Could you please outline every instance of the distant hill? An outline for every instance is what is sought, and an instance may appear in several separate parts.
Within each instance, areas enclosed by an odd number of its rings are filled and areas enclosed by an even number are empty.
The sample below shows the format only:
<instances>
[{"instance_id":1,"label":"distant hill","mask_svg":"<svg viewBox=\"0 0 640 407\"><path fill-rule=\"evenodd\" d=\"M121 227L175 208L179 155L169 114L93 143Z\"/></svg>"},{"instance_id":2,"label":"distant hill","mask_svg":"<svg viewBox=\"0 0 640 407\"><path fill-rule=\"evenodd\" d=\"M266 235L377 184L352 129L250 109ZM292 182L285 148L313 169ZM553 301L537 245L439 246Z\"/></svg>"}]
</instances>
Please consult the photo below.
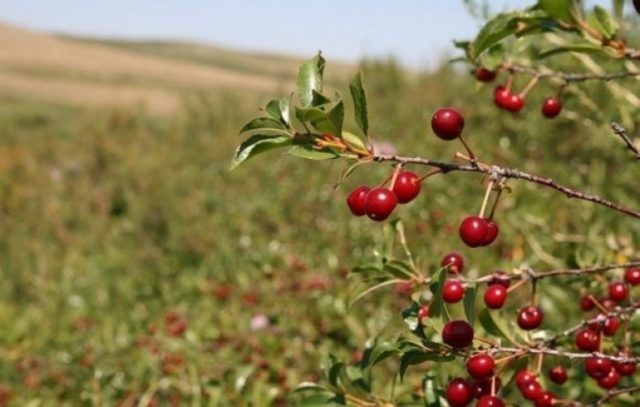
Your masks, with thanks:
<instances>
[{"instance_id":1,"label":"distant hill","mask_svg":"<svg viewBox=\"0 0 640 407\"><path fill-rule=\"evenodd\" d=\"M222 92L227 91L269 93L293 88L297 68L302 60L298 58L255 53L245 53L202 44L165 41L132 41L92 39L36 33L0 22L0 94L25 96L45 101L86 106L105 106L142 105L152 112L163 113L175 110L180 104L185 93L195 91ZM330 79L339 80L353 72L353 66L332 63Z\"/></svg>"}]
</instances>

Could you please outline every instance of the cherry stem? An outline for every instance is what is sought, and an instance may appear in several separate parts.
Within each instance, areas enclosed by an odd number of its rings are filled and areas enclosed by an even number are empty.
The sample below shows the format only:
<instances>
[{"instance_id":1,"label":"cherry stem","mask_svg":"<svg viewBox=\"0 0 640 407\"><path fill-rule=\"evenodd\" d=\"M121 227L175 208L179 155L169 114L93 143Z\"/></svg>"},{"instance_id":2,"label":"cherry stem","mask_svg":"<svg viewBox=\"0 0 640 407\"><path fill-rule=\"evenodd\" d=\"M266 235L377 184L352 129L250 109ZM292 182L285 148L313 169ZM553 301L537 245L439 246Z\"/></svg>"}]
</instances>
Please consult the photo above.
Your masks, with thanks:
<instances>
[{"instance_id":1,"label":"cherry stem","mask_svg":"<svg viewBox=\"0 0 640 407\"><path fill-rule=\"evenodd\" d=\"M524 99L527 95L535 86L539 80L540 79L540 75L538 73L536 76L535 74L527 84L524 89L520 92L519 96Z\"/></svg>"},{"instance_id":2,"label":"cherry stem","mask_svg":"<svg viewBox=\"0 0 640 407\"><path fill-rule=\"evenodd\" d=\"M403 166L402 164L397 164L393 173L389 189L392 190L394 188L398 175L400 172Z\"/></svg>"},{"instance_id":3,"label":"cherry stem","mask_svg":"<svg viewBox=\"0 0 640 407\"><path fill-rule=\"evenodd\" d=\"M484 218L484 215L488 201L494 182L492 179L488 184L485 193L480 211L479 216L479 217Z\"/></svg>"},{"instance_id":4,"label":"cherry stem","mask_svg":"<svg viewBox=\"0 0 640 407\"><path fill-rule=\"evenodd\" d=\"M513 73L510 73L508 77L507 78L505 85L505 89L510 92L512 87L513 77Z\"/></svg>"},{"instance_id":5,"label":"cherry stem","mask_svg":"<svg viewBox=\"0 0 640 407\"><path fill-rule=\"evenodd\" d=\"M498 188L497 191L496 196L493 203L490 213L488 217L489 220L493 220L498 203L500 198L502 194L502 188Z\"/></svg>"},{"instance_id":6,"label":"cherry stem","mask_svg":"<svg viewBox=\"0 0 640 407\"><path fill-rule=\"evenodd\" d=\"M509 292L513 291L523 285L527 283L528 281L527 279L523 279L510 286L507 290L507 292Z\"/></svg>"},{"instance_id":7,"label":"cherry stem","mask_svg":"<svg viewBox=\"0 0 640 407\"><path fill-rule=\"evenodd\" d=\"M543 361L544 355L545 354L541 353L537 355L536 360L536 371L537 375L540 375L542 368Z\"/></svg>"},{"instance_id":8,"label":"cherry stem","mask_svg":"<svg viewBox=\"0 0 640 407\"><path fill-rule=\"evenodd\" d=\"M475 160L475 156L471 149L462 136L461 134L458 138L461 142L465 148L468 153L471 160Z\"/></svg>"},{"instance_id":9,"label":"cherry stem","mask_svg":"<svg viewBox=\"0 0 640 407\"><path fill-rule=\"evenodd\" d=\"M609 310L592 295L589 295L589 296L599 310L606 314L610 313L609 312Z\"/></svg>"},{"instance_id":10,"label":"cherry stem","mask_svg":"<svg viewBox=\"0 0 640 407\"><path fill-rule=\"evenodd\" d=\"M427 173L423 176L418 179L418 182L421 182L430 177L437 174L442 173L442 170L440 169L436 169Z\"/></svg>"},{"instance_id":11,"label":"cherry stem","mask_svg":"<svg viewBox=\"0 0 640 407\"><path fill-rule=\"evenodd\" d=\"M537 280L533 279L535 280L532 280L532 290L531 305L535 306L537 302Z\"/></svg>"},{"instance_id":12,"label":"cherry stem","mask_svg":"<svg viewBox=\"0 0 640 407\"><path fill-rule=\"evenodd\" d=\"M481 337L474 337L474 340L493 346L496 346L497 342L494 341L490 339Z\"/></svg>"}]
</instances>

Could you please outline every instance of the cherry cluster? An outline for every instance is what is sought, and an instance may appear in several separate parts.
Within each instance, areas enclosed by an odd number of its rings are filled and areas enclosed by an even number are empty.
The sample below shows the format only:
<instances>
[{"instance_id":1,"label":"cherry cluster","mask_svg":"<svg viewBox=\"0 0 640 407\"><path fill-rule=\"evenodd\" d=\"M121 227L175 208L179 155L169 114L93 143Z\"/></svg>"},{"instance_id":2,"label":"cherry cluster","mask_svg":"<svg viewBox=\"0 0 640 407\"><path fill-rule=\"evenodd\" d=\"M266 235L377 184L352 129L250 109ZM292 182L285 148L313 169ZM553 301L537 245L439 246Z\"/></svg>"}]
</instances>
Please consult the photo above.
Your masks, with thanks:
<instances>
[{"instance_id":1,"label":"cherry cluster","mask_svg":"<svg viewBox=\"0 0 640 407\"><path fill-rule=\"evenodd\" d=\"M536 82L532 82L532 86L529 86L519 93L514 93L511 87L511 76L506 85L500 85L495 88L493 96L495 105L500 108L514 113L519 112L524 107L526 94ZM563 106L561 100L556 96L546 98L543 102L541 109L543 116L550 119L557 117L561 113ZM478 81L487 83L492 82L496 79L497 73L489 70L483 67L478 67L475 72L475 76Z\"/></svg>"},{"instance_id":2,"label":"cherry cluster","mask_svg":"<svg viewBox=\"0 0 640 407\"><path fill-rule=\"evenodd\" d=\"M411 171L401 170L399 166L390 178L391 184L390 188L385 187L386 179L382 186L373 188L363 185L357 187L347 196L347 204L352 214L356 216L366 216L375 221L384 221L389 217L399 203L403 204L408 203L417 197L421 189L421 182L429 176L435 174L433 172L421 177ZM497 237L499 233L499 228L492 216L483 217L484 205L479 216L467 216L461 223L459 227L459 236L468 247L478 247L490 245ZM473 158L473 154L461 136L465 122L463 117L457 110L450 108L441 108L434 113L431 122L431 127L436 136L443 140L448 141L459 139Z\"/></svg>"}]
</instances>

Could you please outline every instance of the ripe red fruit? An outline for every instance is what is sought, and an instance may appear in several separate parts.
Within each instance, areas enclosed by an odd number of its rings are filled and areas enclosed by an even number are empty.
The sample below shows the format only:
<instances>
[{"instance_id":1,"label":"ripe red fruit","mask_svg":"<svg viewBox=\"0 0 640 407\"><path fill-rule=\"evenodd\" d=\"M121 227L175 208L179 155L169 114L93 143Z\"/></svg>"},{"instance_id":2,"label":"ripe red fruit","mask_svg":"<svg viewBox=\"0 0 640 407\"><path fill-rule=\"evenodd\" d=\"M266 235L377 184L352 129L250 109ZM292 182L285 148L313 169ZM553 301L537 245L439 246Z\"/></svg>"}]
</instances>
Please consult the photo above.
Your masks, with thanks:
<instances>
[{"instance_id":1,"label":"ripe red fruit","mask_svg":"<svg viewBox=\"0 0 640 407\"><path fill-rule=\"evenodd\" d=\"M496 222L492 220L486 219L485 219L487 226L487 233L485 236L482 246L486 246L492 243L497 237L499 233L499 228Z\"/></svg>"},{"instance_id":2,"label":"ripe red fruit","mask_svg":"<svg viewBox=\"0 0 640 407\"><path fill-rule=\"evenodd\" d=\"M455 274L463 272L464 268L464 262L463 257L459 254L455 252L452 252L447 254L442 258L441 262L441 266L446 267L448 271Z\"/></svg>"},{"instance_id":3,"label":"ripe red fruit","mask_svg":"<svg viewBox=\"0 0 640 407\"><path fill-rule=\"evenodd\" d=\"M593 297L589 294L582 296L580 300L580 308L584 311L588 311L592 310L595 306L595 302L593 301Z\"/></svg>"},{"instance_id":4,"label":"ripe red fruit","mask_svg":"<svg viewBox=\"0 0 640 407\"><path fill-rule=\"evenodd\" d=\"M366 197L370 190L370 188L366 186L362 185L353 190L347 197L347 204L352 214L356 216L362 216L366 214L366 208L365 210L366 202Z\"/></svg>"},{"instance_id":5,"label":"ripe red fruit","mask_svg":"<svg viewBox=\"0 0 640 407\"><path fill-rule=\"evenodd\" d=\"M365 210L368 217L375 221L383 221L388 218L393 211L397 204L397 199L395 195L391 190L384 188L374 188L366 195Z\"/></svg>"},{"instance_id":6,"label":"ripe red fruit","mask_svg":"<svg viewBox=\"0 0 640 407\"><path fill-rule=\"evenodd\" d=\"M510 99L511 95L511 91L506 89L504 86L497 86L494 90L494 102L496 106L502 109L506 109L508 104L508 100Z\"/></svg>"},{"instance_id":7,"label":"ripe red fruit","mask_svg":"<svg viewBox=\"0 0 640 407\"><path fill-rule=\"evenodd\" d=\"M511 112L517 112L521 110L524 106L524 99L519 95L515 94L511 94L507 100L506 99L506 103L505 108Z\"/></svg>"},{"instance_id":8,"label":"ripe red fruit","mask_svg":"<svg viewBox=\"0 0 640 407\"><path fill-rule=\"evenodd\" d=\"M429 316L429 307L428 305L424 305L419 309L418 314L418 321L421 325L423 322L423 320Z\"/></svg>"},{"instance_id":9,"label":"ripe red fruit","mask_svg":"<svg viewBox=\"0 0 640 407\"><path fill-rule=\"evenodd\" d=\"M396 284L394 290L397 295L402 298L410 298L413 293L413 282L410 280L406 280L400 282Z\"/></svg>"},{"instance_id":10,"label":"ripe red fruit","mask_svg":"<svg viewBox=\"0 0 640 407\"><path fill-rule=\"evenodd\" d=\"M492 383L495 379L495 392L497 393L501 387L502 384L500 379L497 375L492 378L485 379L475 380L471 383L473 396L478 399L491 394L492 387Z\"/></svg>"},{"instance_id":11,"label":"ripe red fruit","mask_svg":"<svg viewBox=\"0 0 640 407\"><path fill-rule=\"evenodd\" d=\"M456 378L451 381L448 385L446 389L445 396L448 403L453 407L464 407L472 401L473 397L471 387L469 383L465 379L461 378Z\"/></svg>"},{"instance_id":12,"label":"ripe red fruit","mask_svg":"<svg viewBox=\"0 0 640 407\"><path fill-rule=\"evenodd\" d=\"M457 110L449 108L442 108L437 110L433 116L431 122L431 126L435 134L440 138L449 141L458 138L462 132L465 123L462 115Z\"/></svg>"},{"instance_id":13,"label":"ripe red fruit","mask_svg":"<svg viewBox=\"0 0 640 407\"><path fill-rule=\"evenodd\" d=\"M418 176L414 173L410 171L403 171L398 174L393 189L393 191L396 196L399 203L407 203L413 200L419 193L421 189L421 184Z\"/></svg>"},{"instance_id":14,"label":"ripe red fruit","mask_svg":"<svg viewBox=\"0 0 640 407\"><path fill-rule=\"evenodd\" d=\"M618 282L612 282L609 286L609 298L614 301L619 302L624 301L627 297L628 293L628 289L625 283L617 281Z\"/></svg>"},{"instance_id":15,"label":"ripe red fruit","mask_svg":"<svg viewBox=\"0 0 640 407\"><path fill-rule=\"evenodd\" d=\"M534 401L542 396L543 392L543 388L537 380L529 382L520 388L522 394L525 399L532 401Z\"/></svg>"},{"instance_id":16,"label":"ripe red fruit","mask_svg":"<svg viewBox=\"0 0 640 407\"><path fill-rule=\"evenodd\" d=\"M487 236L488 228L486 220L477 216L469 216L462 221L459 228L459 234L464 243L471 247L475 247L482 246L485 241L485 237Z\"/></svg>"},{"instance_id":17,"label":"ripe red fruit","mask_svg":"<svg viewBox=\"0 0 640 407\"><path fill-rule=\"evenodd\" d=\"M506 405L504 401L498 397L494 396L486 395L488 396L484 396L477 402L476 407L505 407Z\"/></svg>"},{"instance_id":18,"label":"ripe red fruit","mask_svg":"<svg viewBox=\"0 0 640 407\"><path fill-rule=\"evenodd\" d=\"M568 377L566 369L562 366L561 365L557 365L553 367L547 372L551 381L559 385L563 384L567 381Z\"/></svg>"},{"instance_id":19,"label":"ripe red fruit","mask_svg":"<svg viewBox=\"0 0 640 407\"><path fill-rule=\"evenodd\" d=\"M614 362L613 364L616 371L622 376L629 376L631 375L635 372L636 368L636 364L633 362ZM617 356L629 356L629 354L621 351L622 352L618 352Z\"/></svg>"},{"instance_id":20,"label":"ripe red fruit","mask_svg":"<svg viewBox=\"0 0 640 407\"><path fill-rule=\"evenodd\" d=\"M600 337L597 333L590 329L584 329L577 332L575 339L575 343L578 349L585 351L592 352L598 350L600 343Z\"/></svg>"},{"instance_id":21,"label":"ripe red fruit","mask_svg":"<svg viewBox=\"0 0 640 407\"><path fill-rule=\"evenodd\" d=\"M627 283L633 286L638 285L640 284L640 268L632 267L634 268L628 268L625 270L624 279Z\"/></svg>"},{"instance_id":22,"label":"ripe red fruit","mask_svg":"<svg viewBox=\"0 0 640 407\"><path fill-rule=\"evenodd\" d=\"M466 364L468 373L475 379L483 379L488 378L494 375L495 363L493 357L487 354L477 354L468 359Z\"/></svg>"},{"instance_id":23,"label":"ripe red fruit","mask_svg":"<svg viewBox=\"0 0 640 407\"><path fill-rule=\"evenodd\" d=\"M537 378L535 374L525 369L521 369L516 373L515 377L515 381L518 388L520 389L524 388L527 384L533 381L537 381Z\"/></svg>"},{"instance_id":24,"label":"ripe red fruit","mask_svg":"<svg viewBox=\"0 0 640 407\"><path fill-rule=\"evenodd\" d=\"M519 312L517 320L519 327L525 330L532 330L537 328L541 325L543 318L543 313L538 307L531 305L522 308Z\"/></svg>"},{"instance_id":25,"label":"ripe red fruit","mask_svg":"<svg viewBox=\"0 0 640 407\"><path fill-rule=\"evenodd\" d=\"M616 302L613 300L609 298L604 298L599 300L600 304L607 310L609 311L614 310L616 306Z\"/></svg>"},{"instance_id":26,"label":"ripe red fruit","mask_svg":"<svg viewBox=\"0 0 640 407\"><path fill-rule=\"evenodd\" d=\"M545 99L542 105L542 114L547 118L554 118L559 115L562 109L562 102L558 98L554 97L550 97Z\"/></svg>"},{"instance_id":27,"label":"ripe red fruit","mask_svg":"<svg viewBox=\"0 0 640 407\"><path fill-rule=\"evenodd\" d=\"M607 375L597 380L598 385L602 388L607 390L611 389L615 387L619 384L621 378L619 374L615 369L611 369Z\"/></svg>"},{"instance_id":28,"label":"ripe red fruit","mask_svg":"<svg viewBox=\"0 0 640 407\"><path fill-rule=\"evenodd\" d=\"M443 285L442 292L442 297L445 303L454 303L459 302L463 298L465 290L463 286L460 281L456 280L446 280Z\"/></svg>"},{"instance_id":29,"label":"ripe red fruit","mask_svg":"<svg viewBox=\"0 0 640 407\"><path fill-rule=\"evenodd\" d=\"M503 285L499 284L493 284L487 287L484 297L484 301L488 308L493 309L498 309L502 308L507 297L507 289Z\"/></svg>"},{"instance_id":30,"label":"ripe red fruit","mask_svg":"<svg viewBox=\"0 0 640 407\"><path fill-rule=\"evenodd\" d=\"M488 285L499 284L505 287L505 288L509 288L511 281L510 277L503 271L499 270L495 272L494 272L491 279L488 281Z\"/></svg>"},{"instance_id":31,"label":"ripe red fruit","mask_svg":"<svg viewBox=\"0 0 640 407\"><path fill-rule=\"evenodd\" d=\"M475 76L478 81L483 82L492 82L496 77L496 72L494 71L489 70L483 67L478 67L475 72Z\"/></svg>"},{"instance_id":32,"label":"ripe red fruit","mask_svg":"<svg viewBox=\"0 0 640 407\"><path fill-rule=\"evenodd\" d=\"M613 368L613 364L610 360L601 358L594 357L590 357L585 360L585 369L588 375L597 380L606 377Z\"/></svg>"},{"instance_id":33,"label":"ripe red fruit","mask_svg":"<svg viewBox=\"0 0 640 407\"><path fill-rule=\"evenodd\" d=\"M541 394L541 396L534 401L534 406L537 407L552 407L555 399L556 398L554 394L552 392L546 391Z\"/></svg>"},{"instance_id":34,"label":"ripe red fruit","mask_svg":"<svg viewBox=\"0 0 640 407\"><path fill-rule=\"evenodd\" d=\"M610 317L605 320L603 327L603 331L604 335L609 337L614 336L616 332L620 326L621 322L619 318L615 317Z\"/></svg>"},{"instance_id":35,"label":"ripe red fruit","mask_svg":"<svg viewBox=\"0 0 640 407\"><path fill-rule=\"evenodd\" d=\"M474 333L473 329L468 322L461 320L455 320L450 322L449 322L444 326L442 334L443 342L448 345L454 348L464 348L472 344Z\"/></svg>"}]
</instances>

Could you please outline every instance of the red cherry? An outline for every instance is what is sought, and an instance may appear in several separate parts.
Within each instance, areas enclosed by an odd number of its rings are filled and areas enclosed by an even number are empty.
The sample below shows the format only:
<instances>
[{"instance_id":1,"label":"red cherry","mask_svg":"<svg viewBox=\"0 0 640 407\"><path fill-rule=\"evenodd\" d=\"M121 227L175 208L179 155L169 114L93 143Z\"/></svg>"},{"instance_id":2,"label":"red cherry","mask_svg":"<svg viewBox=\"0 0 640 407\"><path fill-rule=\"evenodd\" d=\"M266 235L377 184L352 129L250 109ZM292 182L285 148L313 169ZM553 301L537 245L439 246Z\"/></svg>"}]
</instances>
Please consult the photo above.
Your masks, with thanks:
<instances>
[{"instance_id":1,"label":"red cherry","mask_svg":"<svg viewBox=\"0 0 640 407\"><path fill-rule=\"evenodd\" d=\"M531 401L534 401L542 396L543 392L543 388L538 381L534 380L529 382L522 387L520 389L524 398Z\"/></svg>"},{"instance_id":2,"label":"red cherry","mask_svg":"<svg viewBox=\"0 0 640 407\"><path fill-rule=\"evenodd\" d=\"M534 406L537 407L552 407L555 399L556 398L554 394L552 392L546 391L541 394L541 396L534 401Z\"/></svg>"},{"instance_id":3,"label":"red cherry","mask_svg":"<svg viewBox=\"0 0 640 407\"><path fill-rule=\"evenodd\" d=\"M505 108L511 112L517 112L521 110L524 106L524 99L519 95L515 94L511 94L509 98L507 99Z\"/></svg>"},{"instance_id":4,"label":"red cherry","mask_svg":"<svg viewBox=\"0 0 640 407\"><path fill-rule=\"evenodd\" d=\"M503 271L499 270L495 272L494 272L491 279L488 281L488 285L499 284L505 287L505 288L509 288L511 281L510 277Z\"/></svg>"},{"instance_id":5,"label":"red cherry","mask_svg":"<svg viewBox=\"0 0 640 407\"><path fill-rule=\"evenodd\" d=\"M459 234L464 243L471 247L476 247L481 246L484 244L488 229L486 220L477 216L469 216L462 221L459 228Z\"/></svg>"},{"instance_id":6,"label":"red cherry","mask_svg":"<svg viewBox=\"0 0 640 407\"><path fill-rule=\"evenodd\" d=\"M496 72L494 71L489 70L483 67L478 67L475 72L475 76L478 81L483 82L492 82L496 77Z\"/></svg>"},{"instance_id":7,"label":"red cherry","mask_svg":"<svg viewBox=\"0 0 640 407\"><path fill-rule=\"evenodd\" d=\"M476 407L505 407L506 405L504 401L500 398L495 396L486 395L488 396L484 396L477 401Z\"/></svg>"},{"instance_id":8,"label":"red cherry","mask_svg":"<svg viewBox=\"0 0 640 407\"><path fill-rule=\"evenodd\" d=\"M607 390L611 389L615 387L619 384L621 378L619 374L615 369L611 369L607 375L597 380L598 385L602 388Z\"/></svg>"},{"instance_id":9,"label":"red cherry","mask_svg":"<svg viewBox=\"0 0 640 407\"><path fill-rule=\"evenodd\" d=\"M600 337L597 333L590 329L585 329L578 331L575 337L575 343L578 349L585 351L592 352L597 351L600 345Z\"/></svg>"},{"instance_id":10,"label":"red cherry","mask_svg":"<svg viewBox=\"0 0 640 407\"><path fill-rule=\"evenodd\" d=\"M595 306L595 302L593 301L593 297L589 294L582 296L580 300L580 308L584 311L588 311L592 310Z\"/></svg>"},{"instance_id":11,"label":"red cherry","mask_svg":"<svg viewBox=\"0 0 640 407\"><path fill-rule=\"evenodd\" d=\"M497 86L494 90L494 102L498 107L502 109L506 109L508 104L508 100L510 99L511 95L511 91L507 89L503 86Z\"/></svg>"},{"instance_id":12,"label":"red cherry","mask_svg":"<svg viewBox=\"0 0 640 407\"><path fill-rule=\"evenodd\" d=\"M612 282L609 286L609 298L614 301L619 302L624 301L627 297L628 293L628 289L625 283L617 281L618 282Z\"/></svg>"},{"instance_id":13,"label":"red cherry","mask_svg":"<svg viewBox=\"0 0 640 407\"><path fill-rule=\"evenodd\" d=\"M465 290L463 286L460 281L456 280L446 280L443 285L442 293L442 297L445 303L454 303L459 302L463 298Z\"/></svg>"},{"instance_id":14,"label":"red cherry","mask_svg":"<svg viewBox=\"0 0 640 407\"><path fill-rule=\"evenodd\" d=\"M495 363L493 357L487 354L478 354L473 356L468 360L466 364L468 373L475 379L485 379L490 377L494 375Z\"/></svg>"},{"instance_id":15,"label":"red cherry","mask_svg":"<svg viewBox=\"0 0 640 407\"><path fill-rule=\"evenodd\" d=\"M349 208L353 215L358 216L362 216L366 214L365 208L367 195L370 190L370 188L366 186L362 185L353 190L347 197L347 204Z\"/></svg>"},{"instance_id":16,"label":"red cherry","mask_svg":"<svg viewBox=\"0 0 640 407\"><path fill-rule=\"evenodd\" d=\"M515 381L518 388L520 389L524 388L527 384L533 381L537 381L537 378L535 374L525 369L521 369L516 373L515 377Z\"/></svg>"},{"instance_id":17,"label":"red cherry","mask_svg":"<svg viewBox=\"0 0 640 407\"><path fill-rule=\"evenodd\" d=\"M613 364L616 371L622 376L630 376L635 372L636 368L636 364L633 362L614 362ZM629 354L621 351L616 355L626 357L630 356Z\"/></svg>"},{"instance_id":18,"label":"red cherry","mask_svg":"<svg viewBox=\"0 0 640 407\"><path fill-rule=\"evenodd\" d=\"M616 302L613 300L609 298L602 298L604 299L600 299L600 303L605 309L609 311L614 310L616 306Z\"/></svg>"},{"instance_id":19,"label":"red cherry","mask_svg":"<svg viewBox=\"0 0 640 407\"><path fill-rule=\"evenodd\" d=\"M413 200L419 193L421 189L421 184L418 176L414 173L410 171L403 171L398 174L393 189L399 203L407 203Z\"/></svg>"},{"instance_id":20,"label":"red cherry","mask_svg":"<svg viewBox=\"0 0 640 407\"><path fill-rule=\"evenodd\" d=\"M604 318L604 314L600 313L599 315L598 313L598 320L593 321L589 322L587 326L589 330L593 331L595 333L600 333L602 330L602 323L600 322L600 318Z\"/></svg>"},{"instance_id":21,"label":"red cherry","mask_svg":"<svg viewBox=\"0 0 640 407\"><path fill-rule=\"evenodd\" d=\"M537 328L541 325L543 318L543 313L538 307L531 305L523 307L520 311L518 315L517 322L520 327L525 330L532 330Z\"/></svg>"},{"instance_id":22,"label":"red cherry","mask_svg":"<svg viewBox=\"0 0 640 407\"><path fill-rule=\"evenodd\" d=\"M457 110L449 108L442 108L437 110L432 118L431 123L432 128L435 134L440 138L447 141L455 139L461 135L465 123L463 117Z\"/></svg>"},{"instance_id":23,"label":"red cherry","mask_svg":"<svg viewBox=\"0 0 640 407\"><path fill-rule=\"evenodd\" d=\"M455 274L463 272L464 268L464 262L463 257L459 254L455 252L452 252L447 254L442 258L441 262L441 266L446 267L448 271Z\"/></svg>"},{"instance_id":24,"label":"red cherry","mask_svg":"<svg viewBox=\"0 0 640 407\"><path fill-rule=\"evenodd\" d=\"M640 284L640 268L634 267L632 268L628 268L625 270L624 279L627 283L633 286L638 285Z\"/></svg>"},{"instance_id":25,"label":"red cherry","mask_svg":"<svg viewBox=\"0 0 640 407\"><path fill-rule=\"evenodd\" d=\"M419 309L418 314L418 320L420 324L422 324L424 319L428 317L429 315L429 307L428 305L424 305Z\"/></svg>"},{"instance_id":26,"label":"red cherry","mask_svg":"<svg viewBox=\"0 0 640 407\"><path fill-rule=\"evenodd\" d=\"M614 336L616 332L620 326L621 322L619 318L615 317L610 317L605 320L603 327L603 331L604 335L609 337Z\"/></svg>"},{"instance_id":27,"label":"red cherry","mask_svg":"<svg viewBox=\"0 0 640 407\"><path fill-rule=\"evenodd\" d=\"M453 407L464 407L472 401L473 397L471 387L469 383L465 379L461 378L456 378L451 381L448 385L446 389L445 396L448 403Z\"/></svg>"},{"instance_id":28,"label":"red cherry","mask_svg":"<svg viewBox=\"0 0 640 407\"><path fill-rule=\"evenodd\" d=\"M554 97L550 97L545 99L542 105L542 114L547 118L554 118L559 115L562 109L562 102L558 98Z\"/></svg>"},{"instance_id":29,"label":"red cherry","mask_svg":"<svg viewBox=\"0 0 640 407\"><path fill-rule=\"evenodd\" d=\"M482 246L486 246L492 243L497 237L499 233L499 228L496 222L492 220L488 219L485 218L485 219L487 226L487 233L484 239Z\"/></svg>"},{"instance_id":30,"label":"red cherry","mask_svg":"<svg viewBox=\"0 0 640 407\"><path fill-rule=\"evenodd\" d=\"M492 387L492 383L495 379L495 392L498 392L502 384L500 379L497 375L492 378L482 379L478 380L474 380L471 385L472 387L472 391L473 395L476 399L480 399L484 396L491 394Z\"/></svg>"},{"instance_id":31,"label":"red cherry","mask_svg":"<svg viewBox=\"0 0 640 407\"><path fill-rule=\"evenodd\" d=\"M564 367L560 365L556 365L549 370L548 373L550 380L559 385L561 385L565 383L568 379L567 371Z\"/></svg>"},{"instance_id":32,"label":"red cherry","mask_svg":"<svg viewBox=\"0 0 640 407\"><path fill-rule=\"evenodd\" d=\"M588 375L597 380L606 377L613 368L613 364L610 360L601 358L594 357L590 357L585 360L585 368Z\"/></svg>"},{"instance_id":33,"label":"red cherry","mask_svg":"<svg viewBox=\"0 0 640 407\"><path fill-rule=\"evenodd\" d=\"M395 286L394 290L397 295L402 298L410 298L413 293L413 281L409 280L405 280L405 281L398 282Z\"/></svg>"},{"instance_id":34,"label":"red cherry","mask_svg":"<svg viewBox=\"0 0 640 407\"><path fill-rule=\"evenodd\" d=\"M484 296L484 301L488 308L493 309L498 309L502 308L507 297L507 289L503 285L499 284L495 284L488 286Z\"/></svg>"},{"instance_id":35,"label":"red cherry","mask_svg":"<svg viewBox=\"0 0 640 407\"><path fill-rule=\"evenodd\" d=\"M464 348L472 344L474 333L473 329L468 322L461 320L455 320L450 322L449 322L444 326L442 334L443 342L448 345L454 348Z\"/></svg>"},{"instance_id":36,"label":"red cherry","mask_svg":"<svg viewBox=\"0 0 640 407\"><path fill-rule=\"evenodd\" d=\"M384 188L374 188L367 194L365 208L367 216L375 221L383 221L388 218L393 211L397 204L397 199L395 195L391 190Z\"/></svg>"}]
</instances>

